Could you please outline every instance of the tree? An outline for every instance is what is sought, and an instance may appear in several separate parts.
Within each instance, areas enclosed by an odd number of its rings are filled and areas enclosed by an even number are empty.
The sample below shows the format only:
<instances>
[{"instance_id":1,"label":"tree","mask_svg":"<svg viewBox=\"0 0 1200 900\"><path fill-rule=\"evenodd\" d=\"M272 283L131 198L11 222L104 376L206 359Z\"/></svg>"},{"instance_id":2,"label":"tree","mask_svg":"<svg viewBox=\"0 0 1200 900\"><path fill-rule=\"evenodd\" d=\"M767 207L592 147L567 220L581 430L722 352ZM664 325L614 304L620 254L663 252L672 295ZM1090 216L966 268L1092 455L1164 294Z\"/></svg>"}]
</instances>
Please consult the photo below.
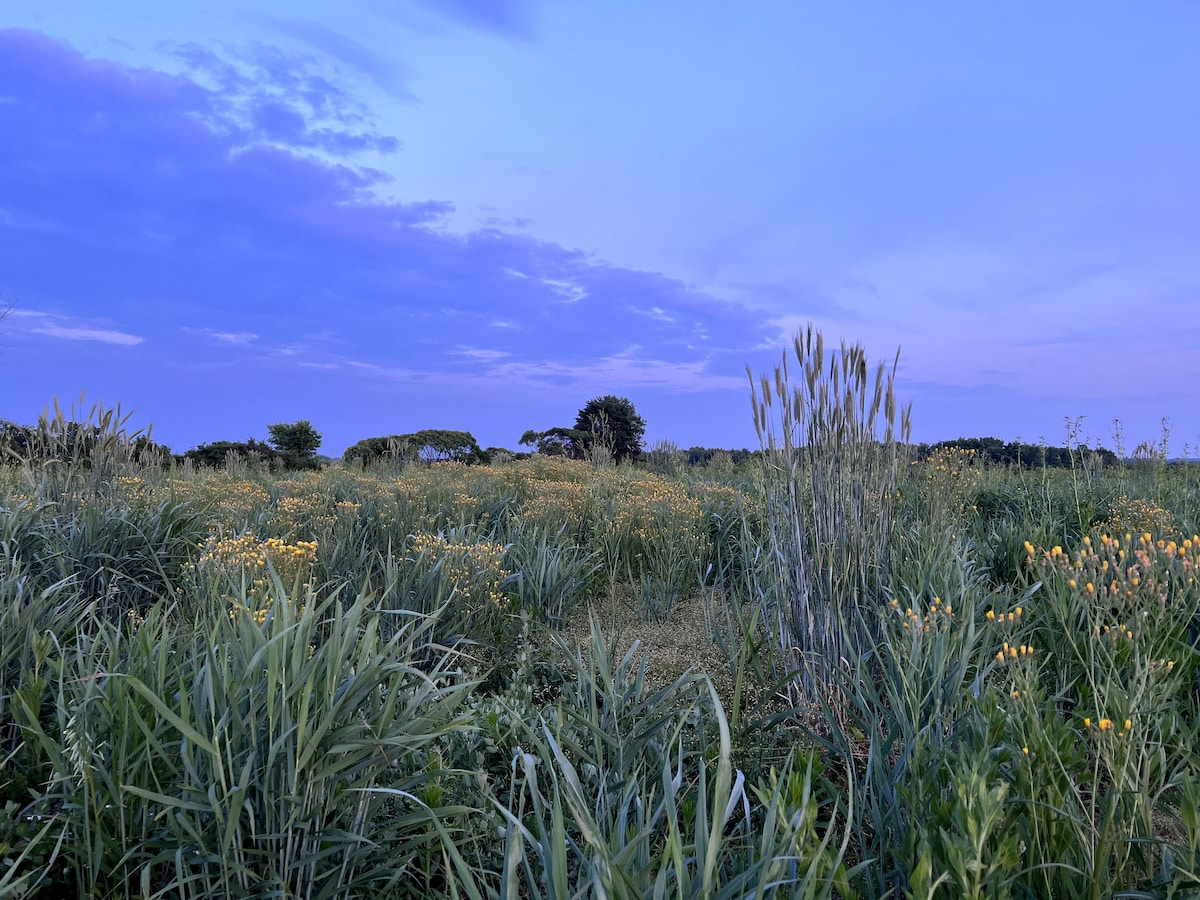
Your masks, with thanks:
<instances>
[{"instance_id":1,"label":"tree","mask_svg":"<svg viewBox=\"0 0 1200 900\"><path fill-rule=\"evenodd\" d=\"M464 431L441 429L426 429L404 436L415 450L417 456L429 465L439 461L456 461L468 463L487 463L484 455L476 440L471 433Z\"/></svg>"},{"instance_id":2,"label":"tree","mask_svg":"<svg viewBox=\"0 0 1200 900\"><path fill-rule=\"evenodd\" d=\"M271 436L269 440L282 457L286 469L318 468L317 451L323 439L308 420L301 420L290 424L281 423L269 425L268 430Z\"/></svg>"},{"instance_id":3,"label":"tree","mask_svg":"<svg viewBox=\"0 0 1200 900\"><path fill-rule=\"evenodd\" d=\"M348 462L357 461L369 465L386 458L399 462L410 462L419 459L429 464L439 461L453 461L471 464L488 462L488 454L481 449L471 433L463 431L439 429L426 429L414 433L362 439L344 452L343 459Z\"/></svg>"},{"instance_id":4,"label":"tree","mask_svg":"<svg viewBox=\"0 0 1200 900\"><path fill-rule=\"evenodd\" d=\"M225 466L231 455L247 459L264 459L273 469L281 459L280 454L266 443L250 438L245 442L221 441L201 444L185 452L181 459L190 459L194 465L221 468Z\"/></svg>"},{"instance_id":5,"label":"tree","mask_svg":"<svg viewBox=\"0 0 1200 900\"><path fill-rule=\"evenodd\" d=\"M607 395L590 400L579 412L575 425L575 429L588 435L589 446L601 445L611 451L615 460L636 459L641 453L646 424L629 399L612 395Z\"/></svg>"},{"instance_id":6,"label":"tree","mask_svg":"<svg viewBox=\"0 0 1200 900\"><path fill-rule=\"evenodd\" d=\"M519 441L521 445L532 447L538 454L550 456L563 456L574 459L582 459L590 436L585 432L562 427L556 427L540 432L529 430L524 433Z\"/></svg>"}]
</instances>

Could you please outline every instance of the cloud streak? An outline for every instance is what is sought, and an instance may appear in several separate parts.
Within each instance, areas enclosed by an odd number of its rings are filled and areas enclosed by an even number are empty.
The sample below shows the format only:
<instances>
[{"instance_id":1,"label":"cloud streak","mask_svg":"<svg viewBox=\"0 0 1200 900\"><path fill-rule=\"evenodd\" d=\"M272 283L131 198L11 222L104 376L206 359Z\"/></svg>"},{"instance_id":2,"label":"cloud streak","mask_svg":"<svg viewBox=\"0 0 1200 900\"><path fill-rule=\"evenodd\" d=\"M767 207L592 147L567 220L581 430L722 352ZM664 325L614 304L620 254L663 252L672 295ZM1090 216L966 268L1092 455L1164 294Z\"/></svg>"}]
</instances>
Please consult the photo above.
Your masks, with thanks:
<instances>
[{"instance_id":1,"label":"cloud streak","mask_svg":"<svg viewBox=\"0 0 1200 900\"><path fill-rule=\"evenodd\" d=\"M35 334L43 335L59 339L75 341L93 341L122 346L134 346L143 343L144 339L138 336L119 331L73 327L63 327L51 321L47 321L31 330Z\"/></svg>"},{"instance_id":2,"label":"cloud streak","mask_svg":"<svg viewBox=\"0 0 1200 900\"><path fill-rule=\"evenodd\" d=\"M43 311L23 309L12 309L7 312L15 322L20 333L27 335L36 335L60 340L77 341L85 341L129 347L136 346L145 342L143 337L118 330L94 327L71 317Z\"/></svg>"}]
</instances>

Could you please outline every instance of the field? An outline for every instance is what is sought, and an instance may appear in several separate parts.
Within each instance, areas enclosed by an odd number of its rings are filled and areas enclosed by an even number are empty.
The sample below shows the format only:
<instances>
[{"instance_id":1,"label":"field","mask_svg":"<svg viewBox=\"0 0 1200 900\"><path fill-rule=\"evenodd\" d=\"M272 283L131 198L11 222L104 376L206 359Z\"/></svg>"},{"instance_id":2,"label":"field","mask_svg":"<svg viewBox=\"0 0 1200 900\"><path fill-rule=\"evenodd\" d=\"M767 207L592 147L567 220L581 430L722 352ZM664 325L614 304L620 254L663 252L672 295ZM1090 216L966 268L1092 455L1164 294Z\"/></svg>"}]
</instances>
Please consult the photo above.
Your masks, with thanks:
<instances>
[{"instance_id":1,"label":"field","mask_svg":"<svg viewBox=\"0 0 1200 900\"><path fill-rule=\"evenodd\" d=\"M1197 752L1200 468L1153 457L1102 468L1079 446L1069 469L988 466L951 448L920 459L892 436L776 441L763 413L765 454L748 464L689 469L658 460L660 472L544 457L492 466L327 467L319 472L273 474L246 462L218 471L165 470L139 461L119 423L106 418L86 458L71 452L63 422L44 421L45 452L0 470L0 896L161 897L1188 897L1200 883L1200 756Z\"/></svg>"}]
</instances>

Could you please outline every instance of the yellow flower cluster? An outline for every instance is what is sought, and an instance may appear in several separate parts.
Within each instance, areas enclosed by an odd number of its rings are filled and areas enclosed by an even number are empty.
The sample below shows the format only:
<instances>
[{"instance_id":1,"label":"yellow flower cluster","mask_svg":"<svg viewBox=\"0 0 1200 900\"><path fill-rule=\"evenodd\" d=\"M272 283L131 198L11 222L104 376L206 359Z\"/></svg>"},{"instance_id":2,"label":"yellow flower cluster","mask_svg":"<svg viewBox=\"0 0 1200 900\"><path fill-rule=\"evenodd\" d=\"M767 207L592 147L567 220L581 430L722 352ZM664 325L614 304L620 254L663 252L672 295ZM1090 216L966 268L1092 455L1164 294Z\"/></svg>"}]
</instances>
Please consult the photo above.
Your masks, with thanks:
<instances>
[{"instance_id":1,"label":"yellow flower cluster","mask_svg":"<svg viewBox=\"0 0 1200 900\"><path fill-rule=\"evenodd\" d=\"M1112 502L1105 524L1110 532L1118 533L1125 532L1138 533L1142 532L1169 533L1174 529L1174 518L1171 512L1150 501L1142 499L1133 499L1123 495Z\"/></svg>"},{"instance_id":2,"label":"yellow flower cluster","mask_svg":"<svg viewBox=\"0 0 1200 900\"><path fill-rule=\"evenodd\" d=\"M336 517L330 509L330 500L321 492L309 492L301 494L292 494L279 497L274 506L270 521L273 528L283 531L306 531L314 533L330 529L336 523Z\"/></svg>"},{"instance_id":3,"label":"yellow flower cluster","mask_svg":"<svg viewBox=\"0 0 1200 900\"><path fill-rule=\"evenodd\" d=\"M924 611L907 606L902 609L898 598L893 598L889 605L889 610L899 621L903 630L917 635L926 634L936 630L949 627L956 620L952 604L943 602L938 596L934 596Z\"/></svg>"},{"instance_id":4,"label":"yellow flower cluster","mask_svg":"<svg viewBox=\"0 0 1200 900\"><path fill-rule=\"evenodd\" d=\"M1080 550L1070 555L1057 545L1038 558L1032 544L1026 541L1027 561L1059 576L1066 587L1119 612L1123 611L1130 616L1129 629L1136 631L1131 622L1150 614L1165 614L1173 602L1180 601L1197 589L1196 574L1200 566L1200 535L1178 541L1163 538L1155 539L1149 531L1137 535L1127 532L1122 536L1103 534L1095 541L1090 537L1084 537Z\"/></svg>"},{"instance_id":5,"label":"yellow flower cluster","mask_svg":"<svg viewBox=\"0 0 1200 900\"><path fill-rule=\"evenodd\" d=\"M986 620L990 623L994 623L1001 624L1006 623L1011 625L1019 622L1023 614L1023 607L1019 606L1007 613L1001 612L997 613L994 609L989 609L985 615Z\"/></svg>"},{"instance_id":6,"label":"yellow flower cluster","mask_svg":"<svg viewBox=\"0 0 1200 900\"><path fill-rule=\"evenodd\" d=\"M578 529L585 523L592 501L592 495L585 485L577 481L536 480L530 483L526 489L526 496L517 518L523 523L537 524L555 532L565 524L569 529Z\"/></svg>"},{"instance_id":7,"label":"yellow flower cluster","mask_svg":"<svg viewBox=\"0 0 1200 900\"><path fill-rule=\"evenodd\" d=\"M289 543L273 537L261 542L253 533L246 532L235 537L210 537L205 544L198 564L201 570L207 569L224 575L236 581L245 581L248 594L243 601L232 599L230 615L234 616L240 611L252 612L257 622L263 621L274 599L265 570L269 562L286 589L298 583L301 590L308 590L311 584L308 578L317 559L318 544L314 541L300 541Z\"/></svg>"},{"instance_id":8,"label":"yellow flower cluster","mask_svg":"<svg viewBox=\"0 0 1200 900\"><path fill-rule=\"evenodd\" d=\"M1033 646L1024 644L1018 646L1005 641L1002 646L1001 650L996 653L995 658L998 663L1002 664L1019 659L1028 659L1032 658L1035 652Z\"/></svg>"},{"instance_id":9,"label":"yellow flower cluster","mask_svg":"<svg viewBox=\"0 0 1200 900\"><path fill-rule=\"evenodd\" d=\"M119 494L126 499L135 502L142 502L151 495L151 489L141 477L133 476L118 476L115 481Z\"/></svg>"},{"instance_id":10,"label":"yellow flower cluster","mask_svg":"<svg viewBox=\"0 0 1200 900\"><path fill-rule=\"evenodd\" d=\"M611 532L628 535L636 540L648 542L659 536L663 529L676 529L690 533L702 525L703 517L700 503L688 493L686 486L651 474L641 478L631 479L616 496L616 510L606 525Z\"/></svg>"},{"instance_id":11,"label":"yellow flower cluster","mask_svg":"<svg viewBox=\"0 0 1200 900\"><path fill-rule=\"evenodd\" d=\"M270 495L263 486L254 481L232 478L223 473L206 473L190 478L172 478L166 484L177 499L194 502L212 509L216 522L231 525L243 524L249 517L270 503Z\"/></svg>"},{"instance_id":12,"label":"yellow flower cluster","mask_svg":"<svg viewBox=\"0 0 1200 900\"><path fill-rule=\"evenodd\" d=\"M1096 734L1101 736L1108 735L1114 735L1118 739L1123 739L1132 729L1132 720L1128 718L1124 719L1123 727L1119 732L1115 723L1110 718L1101 718L1096 722L1095 731ZM1092 731L1093 729L1091 717L1085 717L1083 721L1085 729Z\"/></svg>"},{"instance_id":13,"label":"yellow flower cluster","mask_svg":"<svg viewBox=\"0 0 1200 900\"><path fill-rule=\"evenodd\" d=\"M462 543L455 544L436 534L423 533L413 536L412 555L433 564L440 563L443 576L447 578L453 594L474 609L489 606L495 608L506 606L508 598L501 588L511 573L502 566L506 548L499 544L483 542L470 544Z\"/></svg>"}]
</instances>

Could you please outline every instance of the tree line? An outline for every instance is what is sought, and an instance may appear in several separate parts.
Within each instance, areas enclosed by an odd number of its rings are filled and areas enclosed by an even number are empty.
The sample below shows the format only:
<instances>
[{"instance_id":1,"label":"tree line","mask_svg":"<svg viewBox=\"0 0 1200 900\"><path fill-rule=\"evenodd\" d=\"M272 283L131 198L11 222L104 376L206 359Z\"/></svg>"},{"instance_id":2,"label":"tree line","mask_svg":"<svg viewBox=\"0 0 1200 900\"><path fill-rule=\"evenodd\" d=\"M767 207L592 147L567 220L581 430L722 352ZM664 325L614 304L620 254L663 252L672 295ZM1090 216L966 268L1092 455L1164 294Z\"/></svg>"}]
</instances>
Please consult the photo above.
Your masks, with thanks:
<instances>
[{"instance_id":1,"label":"tree line","mask_svg":"<svg viewBox=\"0 0 1200 900\"><path fill-rule=\"evenodd\" d=\"M646 423L627 398L607 395L593 399L580 409L572 425L525 431L518 442L529 451L516 452L496 447L481 448L469 430L431 429L361 439L344 451L342 461L370 466L382 462L431 464L444 461L485 465L497 459L521 458L536 454L582 459L607 458L617 462L635 462L645 457L644 438ZM194 466L222 468L232 459L261 461L273 470L299 470L319 468L322 437L309 420L267 425L268 439L203 443L180 454L141 435L131 448L140 459L165 465L191 462ZM1105 467L1121 462L1115 453L1103 447L1058 447L989 437L969 438L961 437L932 444L918 443L909 448L914 459L923 459L946 449L972 450L980 461L995 465L1026 468L1066 468L1083 463ZM674 452L680 463L689 467L742 466L754 464L760 457L761 450L694 447ZM26 459L44 452L33 428L0 419L0 461ZM54 446L71 446L84 455L103 437L96 426L69 422L70 439Z\"/></svg>"}]
</instances>

